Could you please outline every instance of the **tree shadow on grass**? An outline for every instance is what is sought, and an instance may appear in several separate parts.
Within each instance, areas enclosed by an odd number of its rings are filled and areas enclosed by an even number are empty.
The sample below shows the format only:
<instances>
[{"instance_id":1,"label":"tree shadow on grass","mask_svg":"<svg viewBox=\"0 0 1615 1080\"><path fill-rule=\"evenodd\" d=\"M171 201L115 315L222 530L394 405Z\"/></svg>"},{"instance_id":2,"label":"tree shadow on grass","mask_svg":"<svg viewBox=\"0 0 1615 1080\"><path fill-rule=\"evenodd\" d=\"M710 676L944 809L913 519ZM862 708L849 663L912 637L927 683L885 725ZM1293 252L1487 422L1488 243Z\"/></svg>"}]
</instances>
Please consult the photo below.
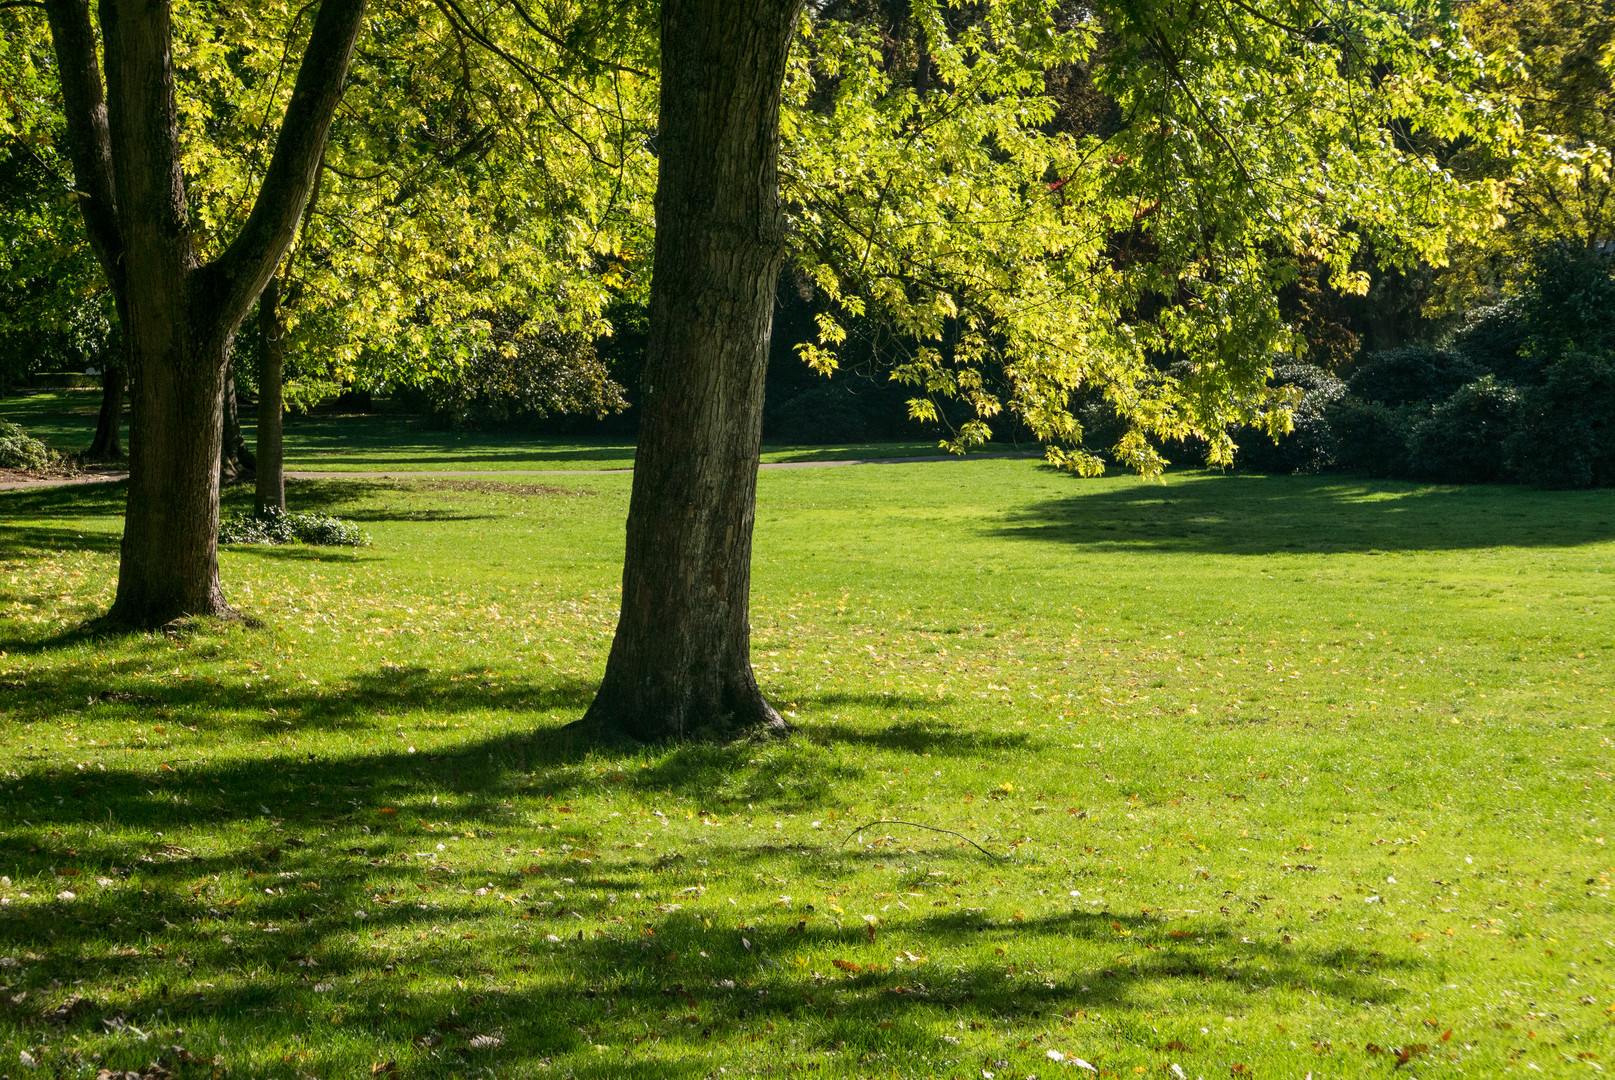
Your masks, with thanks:
<instances>
[{"instance_id":1,"label":"tree shadow on grass","mask_svg":"<svg viewBox=\"0 0 1615 1080\"><path fill-rule=\"evenodd\" d=\"M697 897L678 911L613 896L653 874L662 893L698 892L705 886L688 862L635 854L614 869L553 856L505 872L452 865L388 834L345 849L316 842L271 853L201 855L174 848L134 856L140 878L85 889L82 897L37 907L0 909L0 953L24 960L7 974L13 1001L0 1024L58 1042L86 1041L122 1024L184 1044L193 1057L230 1063L242 1044L297 1053L297 1069L269 1075L340 1074L335 1047L360 1038L381 1062L397 1059L407 1076L449 1076L471 1067L501 1070L565 1055L578 1078L696 1076L748 1049L779 1053L769 1034L787 1030L793 1058L922 1074L985 1054L1016 1071L1047 1066L1043 1050L1082 1038L1100 1069L1111 1054L1079 1027L1066 1036L1052 1029L1079 1010L1154 1020L1164 992L1179 994L1207 1012L1243 1013L1254 995L1289 991L1347 1005L1393 1006L1408 995L1384 976L1414 971L1415 960L1242 938L1232 922L1211 916L1172 923L1133 912L1067 910L1005 923L957 908L890 921L871 936L860 919L840 924L806 906L736 922ZM1228 1068L1222 1039L1188 1035L1174 1047L1191 1069ZM757 847L714 844L704 852L724 867L778 869ZM111 1068L135 1068L153 1055L151 1046L131 1040L104 1050ZM211 875L245 868L258 879L245 898L217 894ZM860 857L818 853L831 878Z\"/></svg>"},{"instance_id":2,"label":"tree shadow on grass","mask_svg":"<svg viewBox=\"0 0 1615 1080\"><path fill-rule=\"evenodd\" d=\"M956 756L972 756L1022 750L1032 746L1032 741L1026 733L990 731L928 719L887 722L872 730L859 729L836 721L817 721L804 725L803 732L812 742L823 745L842 744L894 752Z\"/></svg>"},{"instance_id":3,"label":"tree shadow on grass","mask_svg":"<svg viewBox=\"0 0 1615 1080\"><path fill-rule=\"evenodd\" d=\"M8 519L69 517L78 518L116 515L123 513L127 498L127 481L110 481L103 483L68 485L54 487L16 489L0 492L0 524Z\"/></svg>"},{"instance_id":4,"label":"tree shadow on grass","mask_svg":"<svg viewBox=\"0 0 1615 1080\"><path fill-rule=\"evenodd\" d=\"M1326 476L1196 475L1169 475L1164 484L1094 489L1047 501L1010 514L993 535L1016 540L1073 545L1099 551L1154 551L1174 553L1253 555L1448 550L1500 547L1574 546L1615 540L1615 491L1553 492L1493 485L1438 486Z\"/></svg>"}]
</instances>

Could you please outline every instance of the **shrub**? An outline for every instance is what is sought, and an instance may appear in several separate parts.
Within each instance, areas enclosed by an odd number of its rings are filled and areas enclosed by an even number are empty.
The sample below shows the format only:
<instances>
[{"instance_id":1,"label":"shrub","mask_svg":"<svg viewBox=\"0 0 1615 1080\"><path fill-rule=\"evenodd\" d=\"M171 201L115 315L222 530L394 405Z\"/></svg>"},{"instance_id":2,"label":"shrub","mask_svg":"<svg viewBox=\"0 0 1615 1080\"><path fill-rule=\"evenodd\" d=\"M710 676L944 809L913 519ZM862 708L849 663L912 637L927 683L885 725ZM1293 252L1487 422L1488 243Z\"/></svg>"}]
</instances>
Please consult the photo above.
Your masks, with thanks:
<instances>
[{"instance_id":1,"label":"shrub","mask_svg":"<svg viewBox=\"0 0 1615 1080\"><path fill-rule=\"evenodd\" d=\"M586 336L549 329L520 334L509 328L510 319L495 320L494 340L471 349L467 360L426 381L416 389L432 419L441 426L457 429L493 429L554 416L592 416L599 419L627 408L623 391Z\"/></svg>"},{"instance_id":2,"label":"shrub","mask_svg":"<svg viewBox=\"0 0 1615 1080\"><path fill-rule=\"evenodd\" d=\"M1408 347L1377 353L1368 358L1351 374L1346 389L1354 397L1392 407L1444 401L1460 387L1482 374L1467 358L1458 352L1420 347Z\"/></svg>"},{"instance_id":3,"label":"shrub","mask_svg":"<svg viewBox=\"0 0 1615 1080\"><path fill-rule=\"evenodd\" d=\"M0 419L0 467L34 471L41 471L50 467L56 460L56 456L43 442L28 435L23 427Z\"/></svg>"},{"instance_id":4,"label":"shrub","mask_svg":"<svg viewBox=\"0 0 1615 1080\"><path fill-rule=\"evenodd\" d=\"M1419 413L1416 406L1395 407L1348 394L1334 402L1326 411L1326 420L1335 441L1335 465L1339 468L1378 477L1406 476L1408 468L1408 435Z\"/></svg>"},{"instance_id":5,"label":"shrub","mask_svg":"<svg viewBox=\"0 0 1615 1080\"><path fill-rule=\"evenodd\" d=\"M243 513L221 521L219 542L239 544L288 544L296 542L319 546L370 546L372 538L352 523L330 516L312 513L290 513L273 508L262 514Z\"/></svg>"},{"instance_id":6,"label":"shrub","mask_svg":"<svg viewBox=\"0 0 1615 1080\"><path fill-rule=\"evenodd\" d=\"M1320 471L1334 463L1337 451L1337 441L1327 415L1331 407L1345 395L1345 383L1321 368L1306 363L1277 366L1270 381L1274 386L1295 386L1303 393L1293 412L1293 430L1276 441L1255 428L1243 428L1233 434L1239 449L1238 466L1266 472L1307 473Z\"/></svg>"},{"instance_id":7,"label":"shrub","mask_svg":"<svg viewBox=\"0 0 1615 1080\"><path fill-rule=\"evenodd\" d=\"M1506 455L1510 467L1524 479L1546 487L1571 488L1615 485L1615 354L1573 351L1545 366L1541 383L1523 392L1518 423L1507 444Z\"/></svg>"},{"instance_id":8,"label":"shrub","mask_svg":"<svg viewBox=\"0 0 1615 1080\"><path fill-rule=\"evenodd\" d=\"M1615 344L1615 255L1580 244L1566 242L1547 246L1533 257L1523 305L1535 333L1554 353L1574 349L1605 353Z\"/></svg>"},{"instance_id":9,"label":"shrub","mask_svg":"<svg viewBox=\"0 0 1615 1080\"><path fill-rule=\"evenodd\" d=\"M1519 298L1511 298L1468 313L1463 324L1454 335L1453 348L1464 355L1478 370L1495 374L1501 381L1519 384L1534 382L1541 364L1530 347L1533 329L1524 304Z\"/></svg>"},{"instance_id":10,"label":"shrub","mask_svg":"<svg viewBox=\"0 0 1615 1080\"><path fill-rule=\"evenodd\" d=\"M1414 425L1408 441L1409 473L1420 478L1449 482L1495 482L1505 478L1504 447L1515 426L1520 410L1520 391L1489 374L1459 389L1452 397L1434 407L1428 416Z\"/></svg>"},{"instance_id":11,"label":"shrub","mask_svg":"<svg viewBox=\"0 0 1615 1080\"><path fill-rule=\"evenodd\" d=\"M808 390L791 398L779 407L774 416L770 434L771 439L789 443L818 444L857 442L866 439L868 431L868 416L858 396L841 386L831 384Z\"/></svg>"}]
</instances>

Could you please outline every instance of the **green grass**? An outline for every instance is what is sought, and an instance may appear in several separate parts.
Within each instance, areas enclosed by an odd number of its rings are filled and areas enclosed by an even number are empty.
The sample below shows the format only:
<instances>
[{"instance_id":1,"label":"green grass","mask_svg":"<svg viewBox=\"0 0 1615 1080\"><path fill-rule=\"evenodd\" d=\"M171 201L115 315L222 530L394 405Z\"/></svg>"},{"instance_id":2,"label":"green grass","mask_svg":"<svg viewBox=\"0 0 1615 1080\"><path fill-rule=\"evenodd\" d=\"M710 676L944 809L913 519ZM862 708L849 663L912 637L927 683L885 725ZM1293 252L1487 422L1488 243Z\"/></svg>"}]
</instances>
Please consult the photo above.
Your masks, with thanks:
<instances>
[{"instance_id":1,"label":"green grass","mask_svg":"<svg viewBox=\"0 0 1615 1080\"><path fill-rule=\"evenodd\" d=\"M515 431L452 431L432 426L424 417L390 412L359 414L321 413L288 416L285 423L286 470L296 472L611 470L632 468L635 449L631 441L601 442ZM94 433L100 403L100 391L52 392L0 400L0 418L19 423L59 452L68 453L84 450ZM935 440L898 443L852 443L829 446L766 444L761 458L766 462L793 462L941 455ZM255 418L242 415L243 428L250 445L255 436ZM123 444L127 449L127 420ZM994 445L993 450L1013 449Z\"/></svg>"},{"instance_id":2,"label":"green grass","mask_svg":"<svg viewBox=\"0 0 1615 1080\"><path fill-rule=\"evenodd\" d=\"M74 629L111 599L121 490L114 487L0 494L0 957L0 1063L30 1053L46 1075L83 1076L166 1058L182 1077L403 1077L1079 1077L1052 1050L1119 1077L1272 1077L1590 1075L1615 1060L1615 921L1611 911L1615 495L1182 473L1156 485L1123 478L1079 482L1023 460L767 472L760 479L754 619L758 677L799 727L786 742L604 753L568 745L555 731L585 709L611 637L628 476L568 477L557 487L492 480L296 483L292 503L357 519L377 540L362 552L235 548L220 556L228 595L270 625L94 640ZM853 826L886 817L956 830L1006 858L989 858L950 836L886 824L847 840Z\"/></svg>"}]
</instances>

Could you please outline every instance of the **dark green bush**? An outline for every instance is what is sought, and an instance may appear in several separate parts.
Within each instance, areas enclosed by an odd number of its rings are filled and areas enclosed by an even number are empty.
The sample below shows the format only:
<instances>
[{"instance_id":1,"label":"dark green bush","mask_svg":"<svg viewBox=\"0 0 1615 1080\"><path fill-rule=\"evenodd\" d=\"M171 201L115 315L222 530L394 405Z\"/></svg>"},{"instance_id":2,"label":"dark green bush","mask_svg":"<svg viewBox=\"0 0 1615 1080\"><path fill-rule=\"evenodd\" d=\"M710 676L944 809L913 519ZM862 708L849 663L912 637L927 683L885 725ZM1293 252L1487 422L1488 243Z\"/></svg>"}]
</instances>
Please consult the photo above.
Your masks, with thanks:
<instances>
[{"instance_id":1,"label":"dark green bush","mask_svg":"<svg viewBox=\"0 0 1615 1080\"><path fill-rule=\"evenodd\" d=\"M1519 420L1507 444L1507 459L1512 470L1526 480L1545 487L1572 488L1615 485L1615 353L1572 351L1544 367L1541 383L1523 391Z\"/></svg>"},{"instance_id":2,"label":"dark green bush","mask_svg":"<svg viewBox=\"0 0 1615 1080\"><path fill-rule=\"evenodd\" d=\"M787 443L824 444L858 442L866 439L869 427L869 417L859 397L843 386L829 384L808 390L791 398L777 409L769 426L769 439Z\"/></svg>"},{"instance_id":3,"label":"dark green bush","mask_svg":"<svg viewBox=\"0 0 1615 1080\"><path fill-rule=\"evenodd\" d=\"M1237 467L1275 473L1312 473L1327 468L1334 463L1339 446L1328 417L1329 410L1345 395L1345 383L1321 368L1307 363L1277 366L1269 382L1274 386L1295 386L1303 393L1293 412L1293 430L1276 441L1255 428L1243 428L1233 434L1239 449Z\"/></svg>"},{"instance_id":4,"label":"dark green bush","mask_svg":"<svg viewBox=\"0 0 1615 1080\"><path fill-rule=\"evenodd\" d=\"M33 471L41 471L50 467L56 460L56 456L43 442L30 436L21 426L0 419L0 467Z\"/></svg>"},{"instance_id":5,"label":"dark green bush","mask_svg":"<svg viewBox=\"0 0 1615 1080\"><path fill-rule=\"evenodd\" d=\"M1419 406L1395 407L1348 394L1334 402L1326 411L1326 419L1336 444L1334 461L1337 468L1376 477L1399 477L1407 474L1409 464L1408 445L1409 434L1420 413Z\"/></svg>"},{"instance_id":6,"label":"dark green bush","mask_svg":"<svg viewBox=\"0 0 1615 1080\"><path fill-rule=\"evenodd\" d=\"M1470 312L1454 336L1453 348L1464 355L1480 371L1492 373L1501 381L1521 385L1535 382L1541 365L1535 350L1531 348L1533 329L1523 301L1517 297Z\"/></svg>"},{"instance_id":7,"label":"dark green bush","mask_svg":"<svg viewBox=\"0 0 1615 1080\"><path fill-rule=\"evenodd\" d=\"M1347 383L1347 391L1354 397L1392 407L1443 401L1459 388L1482 374L1464 355L1455 351L1413 346L1377 353L1369 357L1352 372Z\"/></svg>"},{"instance_id":8,"label":"dark green bush","mask_svg":"<svg viewBox=\"0 0 1615 1080\"><path fill-rule=\"evenodd\" d=\"M1576 243L1567 242L1544 247L1532 260L1531 277L1522 302L1532 329L1548 355L1560 355L1575 349L1591 352L1606 352L1615 346L1615 255Z\"/></svg>"},{"instance_id":9,"label":"dark green bush","mask_svg":"<svg viewBox=\"0 0 1615 1080\"><path fill-rule=\"evenodd\" d=\"M1488 375L1461 388L1413 426L1408 441L1409 473L1416 477L1447 482L1495 482L1507 478L1503 448L1513 432L1520 410L1520 392L1513 386Z\"/></svg>"},{"instance_id":10,"label":"dark green bush","mask_svg":"<svg viewBox=\"0 0 1615 1080\"><path fill-rule=\"evenodd\" d=\"M219 542L239 544L288 544L297 542L319 546L370 546L372 537L353 524L331 516L312 513L290 513L272 508L261 514L247 512L221 521Z\"/></svg>"}]
</instances>

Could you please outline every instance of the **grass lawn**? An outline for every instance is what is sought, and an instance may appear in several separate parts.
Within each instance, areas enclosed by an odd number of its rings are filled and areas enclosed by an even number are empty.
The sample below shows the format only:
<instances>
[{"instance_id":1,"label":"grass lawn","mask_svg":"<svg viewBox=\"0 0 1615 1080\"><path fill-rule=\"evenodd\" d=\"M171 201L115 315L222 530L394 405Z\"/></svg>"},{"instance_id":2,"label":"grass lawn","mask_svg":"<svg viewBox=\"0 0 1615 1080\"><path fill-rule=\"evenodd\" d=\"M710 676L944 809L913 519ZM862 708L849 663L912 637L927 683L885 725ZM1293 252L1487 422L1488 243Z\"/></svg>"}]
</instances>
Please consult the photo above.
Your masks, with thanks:
<instances>
[{"instance_id":1,"label":"grass lawn","mask_svg":"<svg viewBox=\"0 0 1615 1080\"><path fill-rule=\"evenodd\" d=\"M754 619L758 676L799 727L788 742L605 753L569 745L555 731L585 709L611 637L628 476L295 483L291 502L356 518L376 537L369 550L233 549L220 556L227 593L270 626L92 640L74 629L111 600L122 491L116 486L0 494L0 1069L85 1078L162 1059L177 1077L1082 1077L1123 1077L1588 1076L1615 1063L1615 910L1611 910L1615 494L1179 473L1162 483L1060 477L1031 461L987 461L771 472L760 477ZM946 834L868 821L895 818L959 832L994 854Z\"/></svg>"},{"instance_id":2,"label":"grass lawn","mask_svg":"<svg viewBox=\"0 0 1615 1080\"><path fill-rule=\"evenodd\" d=\"M296 472L611 470L632 468L635 449L631 441L600 442L514 431L452 431L432 426L423 417L398 413L345 414L324 412L308 415L289 415L285 422L285 469ZM100 391L46 393L0 399L0 418L20 424L56 450L66 453L84 450L93 436L99 411ZM860 443L828 446L766 445L762 457L765 463L940 455L936 440L902 443ZM243 429L250 446L256 437L255 416L242 413ZM127 417L124 424L123 444L127 450ZM1014 449L1006 444L992 450Z\"/></svg>"}]
</instances>

